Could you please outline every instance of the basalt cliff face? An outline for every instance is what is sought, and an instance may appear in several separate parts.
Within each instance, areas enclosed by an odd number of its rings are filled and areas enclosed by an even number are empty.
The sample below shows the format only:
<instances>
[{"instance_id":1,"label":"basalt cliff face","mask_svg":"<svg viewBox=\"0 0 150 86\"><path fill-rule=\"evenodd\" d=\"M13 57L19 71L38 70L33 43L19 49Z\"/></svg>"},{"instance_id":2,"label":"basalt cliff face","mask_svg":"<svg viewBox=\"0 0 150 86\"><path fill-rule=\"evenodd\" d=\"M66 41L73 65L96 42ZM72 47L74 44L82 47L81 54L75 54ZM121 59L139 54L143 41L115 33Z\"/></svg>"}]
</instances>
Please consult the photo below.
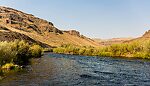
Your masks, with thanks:
<instances>
[{"instance_id":1,"label":"basalt cliff face","mask_svg":"<svg viewBox=\"0 0 150 86\"><path fill-rule=\"evenodd\" d=\"M4 7L0 6L0 32L1 38L0 36L0 41L8 41L16 39L26 40L28 41L37 43L42 45L48 46L46 45L53 46L60 46L64 44L71 44L79 46L91 46L95 47L100 45L99 44L93 40L84 36L80 34L80 32L74 30L66 31L59 30L59 29L55 27L53 23L40 18L33 16L35 15L25 13L21 11L13 9L8 7ZM7 36L8 34L8 38Z\"/></svg>"},{"instance_id":2,"label":"basalt cliff face","mask_svg":"<svg viewBox=\"0 0 150 86\"><path fill-rule=\"evenodd\" d=\"M12 9L13 8L0 7L0 19L2 23L3 21L3 24L10 26L13 28L24 31L29 32L35 32L41 34L47 32L53 32L62 34L62 31L61 31L54 27L52 23L47 21L33 16L34 15L24 13L20 11Z\"/></svg>"}]
</instances>

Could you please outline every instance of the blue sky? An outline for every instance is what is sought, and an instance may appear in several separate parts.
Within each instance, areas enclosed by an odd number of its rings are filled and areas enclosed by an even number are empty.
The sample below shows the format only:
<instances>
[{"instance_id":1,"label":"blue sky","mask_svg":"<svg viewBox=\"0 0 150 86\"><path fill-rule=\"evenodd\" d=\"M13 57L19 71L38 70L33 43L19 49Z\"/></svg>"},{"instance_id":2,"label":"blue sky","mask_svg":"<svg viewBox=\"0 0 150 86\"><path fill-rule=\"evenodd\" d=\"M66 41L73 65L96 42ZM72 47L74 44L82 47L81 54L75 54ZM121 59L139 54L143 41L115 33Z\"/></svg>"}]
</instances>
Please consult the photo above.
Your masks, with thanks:
<instances>
[{"instance_id":1,"label":"blue sky","mask_svg":"<svg viewBox=\"0 0 150 86\"><path fill-rule=\"evenodd\" d=\"M80 31L83 35L94 38L106 38L127 37L136 37L140 36L146 31L150 29L150 0L0 0L0 5L2 6L6 6L10 7L32 14L36 16L47 20L53 22L55 26L62 30L66 30L73 29Z\"/></svg>"}]
</instances>

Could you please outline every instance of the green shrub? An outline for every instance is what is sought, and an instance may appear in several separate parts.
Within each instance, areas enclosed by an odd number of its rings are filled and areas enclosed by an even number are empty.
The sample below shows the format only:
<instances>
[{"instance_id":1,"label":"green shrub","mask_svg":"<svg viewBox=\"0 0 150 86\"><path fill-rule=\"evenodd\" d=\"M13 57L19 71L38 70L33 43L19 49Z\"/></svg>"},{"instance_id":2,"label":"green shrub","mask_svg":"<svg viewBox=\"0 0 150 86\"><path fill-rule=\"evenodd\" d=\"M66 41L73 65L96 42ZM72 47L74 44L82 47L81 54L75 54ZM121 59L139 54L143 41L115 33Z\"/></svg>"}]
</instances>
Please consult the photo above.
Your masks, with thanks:
<instances>
[{"instance_id":1,"label":"green shrub","mask_svg":"<svg viewBox=\"0 0 150 86\"><path fill-rule=\"evenodd\" d=\"M30 45L24 41L18 41L20 42L16 41L17 48L16 46L17 55L15 57L14 61L15 63L20 65L25 64L27 64L29 59L31 58L31 55L29 51Z\"/></svg>"},{"instance_id":2,"label":"green shrub","mask_svg":"<svg viewBox=\"0 0 150 86\"><path fill-rule=\"evenodd\" d=\"M13 63L19 65L27 64L30 58L38 56L42 55L41 54L41 47L37 45L34 45L32 46L27 43L28 42L16 40L12 42L5 42L7 41L3 42L0 42L0 65L3 65L7 63Z\"/></svg>"},{"instance_id":3,"label":"green shrub","mask_svg":"<svg viewBox=\"0 0 150 86\"><path fill-rule=\"evenodd\" d=\"M19 65L16 65L12 63L7 63L0 68L8 70L16 69L19 69L20 68Z\"/></svg>"},{"instance_id":4,"label":"green shrub","mask_svg":"<svg viewBox=\"0 0 150 86\"><path fill-rule=\"evenodd\" d=\"M99 48L90 47L84 46L83 47L79 46L75 46L68 44L70 45L65 44L67 45L62 45L61 47L55 48L52 50L56 53L60 53L75 54L84 55L93 56L91 55L96 56L106 56L111 57L109 56L116 57L114 56L121 57L132 57L147 58L149 59L150 57L150 40L146 41L136 41L128 43L115 44L108 46L103 46Z\"/></svg>"},{"instance_id":5,"label":"green shrub","mask_svg":"<svg viewBox=\"0 0 150 86\"><path fill-rule=\"evenodd\" d=\"M12 43L4 42L0 42L0 64L2 65L6 63L12 62L17 54L17 51L13 50L14 47Z\"/></svg>"},{"instance_id":6,"label":"green shrub","mask_svg":"<svg viewBox=\"0 0 150 86\"><path fill-rule=\"evenodd\" d=\"M41 46L37 45L34 45L30 47L30 50L32 57L41 57L42 53L42 49Z\"/></svg>"},{"instance_id":7,"label":"green shrub","mask_svg":"<svg viewBox=\"0 0 150 86\"><path fill-rule=\"evenodd\" d=\"M84 53L84 55L91 56L93 55L94 49L90 48L92 49L89 49L87 48Z\"/></svg>"},{"instance_id":8,"label":"green shrub","mask_svg":"<svg viewBox=\"0 0 150 86\"><path fill-rule=\"evenodd\" d=\"M60 47L58 48L54 48L53 51L55 53L64 53L65 49L65 48Z\"/></svg>"},{"instance_id":9,"label":"green shrub","mask_svg":"<svg viewBox=\"0 0 150 86\"><path fill-rule=\"evenodd\" d=\"M51 48L45 48L44 47L43 52L53 52L53 49Z\"/></svg>"},{"instance_id":10,"label":"green shrub","mask_svg":"<svg viewBox=\"0 0 150 86\"><path fill-rule=\"evenodd\" d=\"M85 48L82 48L78 51L79 55L84 55L84 54L86 50Z\"/></svg>"},{"instance_id":11,"label":"green shrub","mask_svg":"<svg viewBox=\"0 0 150 86\"><path fill-rule=\"evenodd\" d=\"M99 52L98 55L99 56L109 57L113 56L111 52Z\"/></svg>"}]
</instances>

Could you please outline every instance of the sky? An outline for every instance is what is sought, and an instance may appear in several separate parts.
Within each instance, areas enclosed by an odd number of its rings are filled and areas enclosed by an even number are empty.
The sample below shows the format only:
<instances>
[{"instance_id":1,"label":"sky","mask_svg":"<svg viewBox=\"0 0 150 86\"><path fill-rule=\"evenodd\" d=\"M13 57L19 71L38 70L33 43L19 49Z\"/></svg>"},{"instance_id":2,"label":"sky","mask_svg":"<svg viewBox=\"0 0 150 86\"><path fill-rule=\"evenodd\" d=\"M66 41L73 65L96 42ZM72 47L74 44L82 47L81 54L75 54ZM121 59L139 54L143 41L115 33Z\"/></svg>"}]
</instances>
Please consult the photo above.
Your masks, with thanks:
<instances>
[{"instance_id":1,"label":"sky","mask_svg":"<svg viewBox=\"0 0 150 86\"><path fill-rule=\"evenodd\" d=\"M108 39L108 38L129 37L138 37L143 35L145 31L146 31L150 29L150 0L0 0L0 5L17 9L27 13L35 15L37 17L42 18L51 22L53 22L56 27L62 30L68 30L72 29L77 30L82 34L89 37L94 38Z\"/></svg>"}]
</instances>

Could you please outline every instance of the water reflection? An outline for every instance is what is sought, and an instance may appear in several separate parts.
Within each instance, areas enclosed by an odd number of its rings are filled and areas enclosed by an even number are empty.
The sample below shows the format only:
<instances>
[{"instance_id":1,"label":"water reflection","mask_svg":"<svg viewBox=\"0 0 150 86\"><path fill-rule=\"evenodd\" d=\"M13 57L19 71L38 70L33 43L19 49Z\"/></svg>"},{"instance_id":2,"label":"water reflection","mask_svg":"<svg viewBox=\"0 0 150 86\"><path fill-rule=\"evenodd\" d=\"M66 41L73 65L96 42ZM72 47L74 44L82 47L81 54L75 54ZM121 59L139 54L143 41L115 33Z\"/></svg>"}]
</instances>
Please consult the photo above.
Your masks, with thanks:
<instances>
[{"instance_id":1,"label":"water reflection","mask_svg":"<svg viewBox=\"0 0 150 86\"><path fill-rule=\"evenodd\" d=\"M6 78L1 81L0 80L0 85L3 86L18 86L16 85L25 86L95 86L108 85L112 86L133 85L150 85L150 62L148 61L136 60L124 59L114 58L100 57L102 58L96 57L77 56L69 55L57 54L47 53L43 58L35 59L34 58L31 62L32 64L27 66L26 70L25 72L21 72L7 76Z\"/></svg>"}]
</instances>

